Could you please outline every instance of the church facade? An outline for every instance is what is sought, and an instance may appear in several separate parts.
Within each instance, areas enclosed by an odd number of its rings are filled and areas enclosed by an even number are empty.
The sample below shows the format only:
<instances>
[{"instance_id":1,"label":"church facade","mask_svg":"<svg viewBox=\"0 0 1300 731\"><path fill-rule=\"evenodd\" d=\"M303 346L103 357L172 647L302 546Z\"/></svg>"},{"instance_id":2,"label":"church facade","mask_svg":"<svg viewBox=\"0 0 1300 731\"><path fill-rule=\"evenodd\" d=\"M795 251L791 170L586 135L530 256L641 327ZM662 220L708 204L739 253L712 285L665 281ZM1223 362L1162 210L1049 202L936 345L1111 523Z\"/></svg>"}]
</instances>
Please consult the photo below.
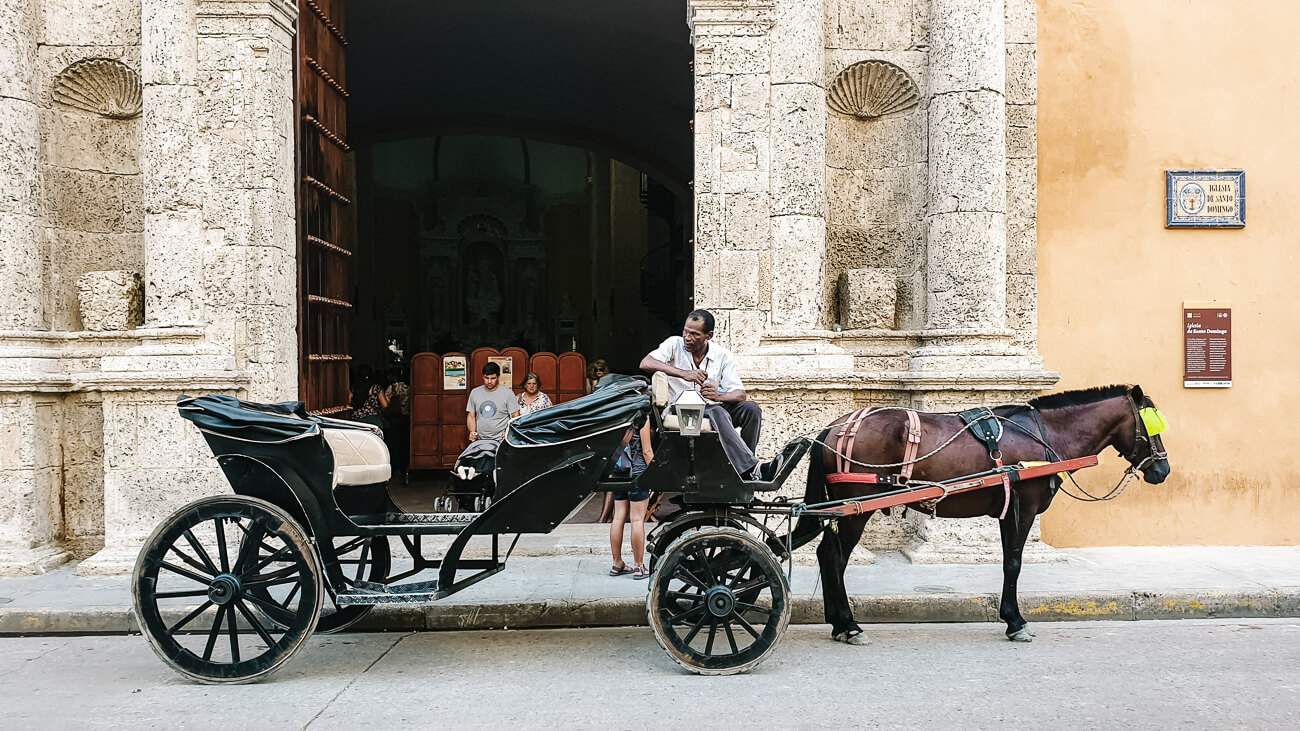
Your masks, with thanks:
<instances>
[{"instance_id":1,"label":"church facade","mask_svg":"<svg viewBox=\"0 0 1300 731\"><path fill-rule=\"evenodd\" d=\"M307 193L343 204L349 190L304 172L302 135L314 134L346 160L345 134L325 114L303 114L303 84L345 94L345 73L301 52L304 32L343 44L342 3L313 0L7 0L0 7L0 296L0 573L36 573L78 557L83 574L128 570L142 541L164 515L196 497L229 489L198 434L175 415L175 398L181 393L220 392L258 401L298 399L327 353L303 352L304 311L348 299L308 291L306 254L335 244L311 240ZM737 353L750 394L766 408L763 452L863 405L900 405L932 410L1027 399L1058 382L1038 353L1037 164L1037 18L1033 0L690 0L682 3L681 32L692 48L691 180L693 305L716 313L720 341ZM906 549L914 560L945 560L996 541L996 527L894 515L870 532L869 546Z\"/></svg>"}]
</instances>

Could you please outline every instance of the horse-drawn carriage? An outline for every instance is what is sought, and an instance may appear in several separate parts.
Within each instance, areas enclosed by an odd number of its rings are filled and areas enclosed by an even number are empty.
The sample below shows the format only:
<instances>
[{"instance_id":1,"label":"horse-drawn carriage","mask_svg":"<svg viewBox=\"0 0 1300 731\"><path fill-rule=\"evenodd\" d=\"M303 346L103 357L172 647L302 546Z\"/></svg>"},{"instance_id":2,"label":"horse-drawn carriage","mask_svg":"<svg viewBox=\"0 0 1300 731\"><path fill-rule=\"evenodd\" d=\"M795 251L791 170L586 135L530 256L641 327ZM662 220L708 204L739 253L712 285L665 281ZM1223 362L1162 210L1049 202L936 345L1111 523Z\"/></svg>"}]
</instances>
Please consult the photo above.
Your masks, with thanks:
<instances>
[{"instance_id":1,"label":"horse-drawn carriage","mask_svg":"<svg viewBox=\"0 0 1300 731\"><path fill-rule=\"evenodd\" d=\"M501 552L501 536L550 532L594 492L636 489L678 493L679 510L657 526L648 543L652 569L646 612L657 639L674 660L700 675L745 672L770 656L788 625L792 603L786 569L793 546L815 536L823 522L870 515L871 510L933 498L1042 482L1058 471L1086 466L1082 462L1006 467L909 483L886 471L851 484L869 491L809 505L772 498L810 448L816 446L816 463L832 453L861 467L863 452L832 445L830 433L792 440L773 463L767 480L744 480L731 465L705 419L663 419L643 378L612 378L592 395L523 417L510 425L496 456L492 501L479 501L474 512L409 513L398 508L388 495L389 459L379 432L368 425L307 414L300 403L254 404L223 396L181 397L177 408L201 430L235 493L198 499L163 520L143 547L131 582L140 628L160 657L180 673L204 683L248 682L271 675L301 649L314 631L335 632L352 625L377 604L439 601L504 569L514 543ZM635 481L610 477L626 435L650 418L657 434L656 458ZM491 545L488 558L465 557L470 540L480 536ZM428 536L451 536L451 543L434 558L425 542ZM822 495L821 470L815 464L809 479L809 495ZM394 540L405 554L399 571L391 555ZM837 597L826 594L828 621Z\"/></svg>"}]
</instances>

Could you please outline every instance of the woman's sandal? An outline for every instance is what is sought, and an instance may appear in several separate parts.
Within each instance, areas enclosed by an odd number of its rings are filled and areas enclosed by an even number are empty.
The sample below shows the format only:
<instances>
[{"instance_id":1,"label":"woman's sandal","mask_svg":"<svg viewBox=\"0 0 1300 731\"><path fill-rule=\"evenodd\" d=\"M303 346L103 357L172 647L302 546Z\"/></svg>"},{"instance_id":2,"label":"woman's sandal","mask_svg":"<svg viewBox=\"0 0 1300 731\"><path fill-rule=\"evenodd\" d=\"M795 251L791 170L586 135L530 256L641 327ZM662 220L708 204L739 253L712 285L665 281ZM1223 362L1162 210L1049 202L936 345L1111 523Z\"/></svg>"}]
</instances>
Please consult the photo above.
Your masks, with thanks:
<instances>
[{"instance_id":1,"label":"woman's sandal","mask_svg":"<svg viewBox=\"0 0 1300 731\"><path fill-rule=\"evenodd\" d=\"M623 566L613 565L609 573L610 576L618 576L635 573L633 569L625 564L621 565Z\"/></svg>"},{"instance_id":2,"label":"woman's sandal","mask_svg":"<svg viewBox=\"0 0 1300 731\"><path fill-rule=\"evenodd\" d=\"M639 564L634 567L632 572L634 580L648 579L649 573L645 566Z\"/></svg>"}]
</instances>

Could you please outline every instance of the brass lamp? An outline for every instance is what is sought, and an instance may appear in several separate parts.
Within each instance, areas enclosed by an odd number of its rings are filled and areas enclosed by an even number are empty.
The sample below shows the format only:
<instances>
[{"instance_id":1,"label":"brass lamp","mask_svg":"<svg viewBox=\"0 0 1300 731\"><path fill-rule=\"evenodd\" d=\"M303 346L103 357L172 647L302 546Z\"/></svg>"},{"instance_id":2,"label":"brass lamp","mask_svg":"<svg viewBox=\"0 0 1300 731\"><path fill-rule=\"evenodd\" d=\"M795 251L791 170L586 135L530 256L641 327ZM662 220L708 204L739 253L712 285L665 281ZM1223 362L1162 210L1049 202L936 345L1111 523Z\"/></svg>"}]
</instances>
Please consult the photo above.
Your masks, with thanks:
<instances>
[{"instance_id":1,"label":"brass lamp","mask_svg":"<svg viewBox=\"0 0 1300 731\"><path fill-rule=\"evenodd\" d=\"M704 415L707 405L705 401L697 391L692 390L683 392L674 404L679 421L680 432L683 436L696 437L701 434Z\"/></svg>"}]
</instances>

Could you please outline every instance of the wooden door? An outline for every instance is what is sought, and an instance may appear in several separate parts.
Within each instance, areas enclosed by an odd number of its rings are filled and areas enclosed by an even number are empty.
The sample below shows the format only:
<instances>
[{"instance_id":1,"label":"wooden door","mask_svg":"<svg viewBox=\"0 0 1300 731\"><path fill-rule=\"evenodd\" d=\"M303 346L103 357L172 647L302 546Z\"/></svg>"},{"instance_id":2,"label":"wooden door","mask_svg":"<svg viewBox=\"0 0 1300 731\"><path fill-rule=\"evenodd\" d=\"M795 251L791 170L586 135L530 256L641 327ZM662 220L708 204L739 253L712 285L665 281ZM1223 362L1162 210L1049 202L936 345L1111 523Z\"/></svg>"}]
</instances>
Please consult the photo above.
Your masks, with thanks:
<instances>
[{"instance_id":1,"label":"wooden door","mask_svg":"<svg viewBox=\"0 0 1300 731\"><path fill-rule=\"evenodd\" d=\"M347 140L345 0L304 0L300 4L296 77L298 208L300 397L310 412L335 415L350 410L349 366L351 361L348 328L352 305L348 279L349 257L354 256L354 172L352 156Z\"/></svg>"}]
</instances>

